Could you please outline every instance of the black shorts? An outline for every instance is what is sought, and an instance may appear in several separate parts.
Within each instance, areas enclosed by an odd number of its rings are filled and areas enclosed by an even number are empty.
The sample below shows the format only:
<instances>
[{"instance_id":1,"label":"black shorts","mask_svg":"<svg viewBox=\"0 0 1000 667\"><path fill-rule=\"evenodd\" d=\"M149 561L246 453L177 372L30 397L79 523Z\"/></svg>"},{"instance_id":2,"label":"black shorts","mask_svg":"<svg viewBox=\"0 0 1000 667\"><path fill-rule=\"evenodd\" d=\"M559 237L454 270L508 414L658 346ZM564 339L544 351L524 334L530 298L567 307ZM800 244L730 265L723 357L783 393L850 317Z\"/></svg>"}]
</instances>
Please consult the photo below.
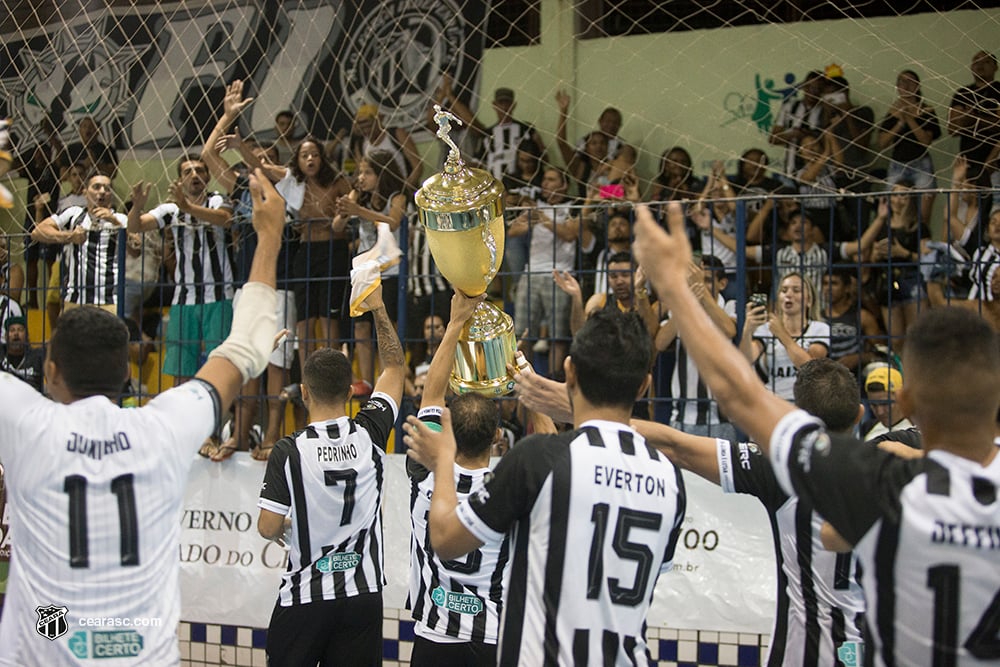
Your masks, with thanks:
<instances>
[{"instance_id":1,"label":"black shorts","mask_svg":"<svg viewBox=\"0 0 1000 667\"><path fill-rule=\"evenodd\" d=\"M342 240L300 243L293 259L291 285L294 293L298 320L302 321L308 318L322 317L341 320L346 312L344 305L350 273L350 255L347 242Z\"/></svg>"},{"instance_id":2,"label":"black shorts","mask_svg":"<svg viewBox=\"0 0 1000 667\"><path fill-rule=\"evenodd\" d=\"M383 602L381 593L370 593L339 600L326 600L286 607L275 605L268 630L266 650L269 667L312 665L330 666L341 665L380 667L382 660L383 632Z\"/></svg>"},{"instance_id":3,"label":"black shorts","mask_svg":"<svg viewBox=\"0 0 1000 667\"><path fill-rule=\"evenodd\" d=\"M436 643L418 635L415 639L410 662L411 667L478 667L496 664L496 644L489 644L481 642L446 643Z\"/></svg>"}]
</instances>

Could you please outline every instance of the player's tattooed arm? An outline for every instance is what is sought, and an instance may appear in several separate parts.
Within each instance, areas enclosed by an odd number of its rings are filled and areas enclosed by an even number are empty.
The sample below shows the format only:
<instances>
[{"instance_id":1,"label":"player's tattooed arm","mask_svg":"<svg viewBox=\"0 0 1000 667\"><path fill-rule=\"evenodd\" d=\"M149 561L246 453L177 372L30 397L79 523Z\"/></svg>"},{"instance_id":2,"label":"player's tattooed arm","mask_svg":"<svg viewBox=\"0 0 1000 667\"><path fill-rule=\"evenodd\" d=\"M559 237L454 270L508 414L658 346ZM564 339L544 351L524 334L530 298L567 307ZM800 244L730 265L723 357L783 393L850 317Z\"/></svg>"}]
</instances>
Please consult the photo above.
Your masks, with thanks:
<instances>
[{"instance_id":1,"label":"player's tattooed arm","mask_svg":"<svg viewBox=\"0 0 1000 667\"><path fill-rule=\"evenodd\" d=\"M383 368L394 367L401 367L405 365L405 356L401 343L384 306L374 310L373 315L381 364Z\"/></svg>"}]
</instances>

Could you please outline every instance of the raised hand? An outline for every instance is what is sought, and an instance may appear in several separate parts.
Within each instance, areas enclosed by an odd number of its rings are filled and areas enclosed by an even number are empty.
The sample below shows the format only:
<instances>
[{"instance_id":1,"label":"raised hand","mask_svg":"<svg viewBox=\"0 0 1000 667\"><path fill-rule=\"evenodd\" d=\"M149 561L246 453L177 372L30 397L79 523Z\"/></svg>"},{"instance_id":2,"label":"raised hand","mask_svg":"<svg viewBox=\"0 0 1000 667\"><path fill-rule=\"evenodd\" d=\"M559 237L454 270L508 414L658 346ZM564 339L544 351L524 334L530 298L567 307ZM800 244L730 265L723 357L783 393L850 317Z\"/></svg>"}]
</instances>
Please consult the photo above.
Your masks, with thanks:
<instances>
[{"instance_id":1,"label":"raised hand","mask_svg":"<svg viewBox=\"0 0 1000 667\"><path fill-rule=\"evenodd\" d=\"M241 149L242 143L242 138L238 128L234 128L234 134L224 135L218 139L214 148L220 153L230 149L238 151Z\"/></svg>"},{"instance_id":2,"label":"raised hand","mask_svg":"<svg viewBox=\"0 0 1000 667\"><path fill-rule=\"evenodd\" d=\"M579 297L582 301L582 290L580 285L573 275L566 271L553 270L553 280L558 287L572 298Z\"/></svg>"},{"instance_id":3,"label":"raised hand","mask_svg":"<svg viewBox=\"0 0 1000 667\"><path fill-rule=\"evenodd\" d=\"M666 208L667 225L669 233L661 228L646 205L636 206L635 240L633 244L633 252L639 264L644 270L658 294L668 294L672 290L687 290L687 276L688 266L692 261L691 247L686 234L683 209L680 201L670 201Z\"/></svg>"},{"instance_id":4,"label":"raised hand","mask_svg":"<svg viewBox=\"0 0 1000 667\"><path fill-rule=\"evenodd\" d=\"M258 168L249 176L249 186L253 207L253 226L259 235L268 233L281 237L285 220L285 201L262 170Z\"/></svg>"},{"instance_id":5,"label":"raised hand","mask_svg":"<svg viewBox=\"0 0 1000 667\"><path fill-rule=\"evenodd\" d=\"M571 100L571 97L563 89L558 89L555 96L560 113L568 113Z\"/></svg>"},{"instance_id":6,"label":"raised hand","mask_svg":"<svg viewBox=\"0 0 1000 667\"><path fill-rule=\"evenodd\" d=\"M144 211L152 185L150 182L140 180L132 186L130 193L133 208Z\"/></svg>"},{"instance_id":7,"label":"raised hand","mask_svg":"<svg viewBox=\"0 0 1000 667\"><path fill-rule=\"evenodd\" d=\"M455 290L451 301L450 322L463 323L467 321L471 316L480 303L484 301L486 297L485 293L472 297L466 295L459 290Z\"/></svg>"},{"instance_id":8,"label":"raised hand","mask_svg":"<svg viewBox=\"0 0 1000 667\"><path fill-rule=\"evenodd\" d=\"M248 106L254 101L254 98L243 98L243 84L242 80L237 79L227 86L223 101L224 115L231 118L235 118Z\"/></svg>"}]
</instances>

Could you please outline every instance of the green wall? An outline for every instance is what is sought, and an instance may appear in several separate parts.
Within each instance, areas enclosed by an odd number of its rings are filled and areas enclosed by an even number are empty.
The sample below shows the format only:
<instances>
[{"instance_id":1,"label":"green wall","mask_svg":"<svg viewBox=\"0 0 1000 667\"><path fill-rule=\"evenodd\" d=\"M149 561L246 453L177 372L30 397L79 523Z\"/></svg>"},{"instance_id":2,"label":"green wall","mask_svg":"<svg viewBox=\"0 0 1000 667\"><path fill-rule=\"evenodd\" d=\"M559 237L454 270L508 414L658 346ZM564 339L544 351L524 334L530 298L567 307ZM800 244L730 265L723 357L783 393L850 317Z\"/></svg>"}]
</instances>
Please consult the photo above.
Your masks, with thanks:
<instances>
[{"instance_id":1,"label":"green wall","mask_svg":"<svg viewBox=\"0 0 1000 667\"><path fill-rule=\"evenodd\" d=\"M597 117L606 106L619 107L625 116L621 135L640 149L639 173L644 179L654 176L660 153L669 146L681 144L693 154L697 173L704 173L712 159L726 159L732 166L737 155L750 146L765 148L778 165L782 150L767 145L765 133L750 119L756 102L755 78L771 79L783 88L785 73L792 73L797 81L809 70L835 63L842 65L855 103L870 104L879 120L894 97L894 80L900 69L914 68L922 77L925 97L937 110L944 129L949 99L956 88L970 82L969 61L977 50L999 51L1000 10L965 11L868 20L846 20L745 27L576 41L570 0L542 0L542 40L537 46L487 50L482 67L480 118L487 125L496 121L489 103L495 87L510 86L517 92L516 116L539 127L553 160L560 162L554 136L557 113L554 92L564 87L573 98L569 133L572 141L596 125ZM124 199L132 182L141 177L156 182L152 200L165 196L176 153L136 160L125 154L116 189ZM945 187L957 141L947 136L933 146L940 187ZM437 169L438 143L429 136L419 146L428 159L425 175ZM0 213L0 227L19 229L23 207ZM778 101L769 104L776 113Z\"/></svg>"}]
</instances>

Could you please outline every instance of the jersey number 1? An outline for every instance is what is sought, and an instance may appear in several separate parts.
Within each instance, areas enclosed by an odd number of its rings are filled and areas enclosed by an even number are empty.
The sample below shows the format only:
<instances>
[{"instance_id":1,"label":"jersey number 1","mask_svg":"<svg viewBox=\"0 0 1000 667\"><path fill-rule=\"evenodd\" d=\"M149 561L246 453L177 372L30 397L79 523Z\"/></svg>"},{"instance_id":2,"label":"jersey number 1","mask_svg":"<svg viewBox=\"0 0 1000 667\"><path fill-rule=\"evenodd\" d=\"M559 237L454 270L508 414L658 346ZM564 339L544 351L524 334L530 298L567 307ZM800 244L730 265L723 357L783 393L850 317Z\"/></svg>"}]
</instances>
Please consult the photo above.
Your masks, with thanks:
<instances>
[{"instance_id":1,"label":"jersey number 1","mask_svg":"<svg viewBox=\"0 0 1000 667\"><path fill-rule=\"evenodd\" d=\"M953 667L957 664L956 651L958 643L958 624L960 605L960 568L956 565L938 565L928 569L927 586L934 591L933 667ZM980 660L994 660L1000 657L1000 591L992 599L991 603L965 641L964 646L972 656Z\"/></svg>"},{"instance_id":2,"label":"jersey number 1","mask_svg":"<svg viewBox=\"0 0 1000 667\"><path fill-rule=\"evenodd\" d=\"M87 479L81 475L71 475L64 478L64 491L69 497L69 530L70 564L72 568L89 568L89 552L87 518ZM129 473L118 476L111 481L110 490L117 498L120 533L120 562L122 566L139 566L138 524L135 497L133 486L133 475Z\"/></svg>"}]
</instances>

